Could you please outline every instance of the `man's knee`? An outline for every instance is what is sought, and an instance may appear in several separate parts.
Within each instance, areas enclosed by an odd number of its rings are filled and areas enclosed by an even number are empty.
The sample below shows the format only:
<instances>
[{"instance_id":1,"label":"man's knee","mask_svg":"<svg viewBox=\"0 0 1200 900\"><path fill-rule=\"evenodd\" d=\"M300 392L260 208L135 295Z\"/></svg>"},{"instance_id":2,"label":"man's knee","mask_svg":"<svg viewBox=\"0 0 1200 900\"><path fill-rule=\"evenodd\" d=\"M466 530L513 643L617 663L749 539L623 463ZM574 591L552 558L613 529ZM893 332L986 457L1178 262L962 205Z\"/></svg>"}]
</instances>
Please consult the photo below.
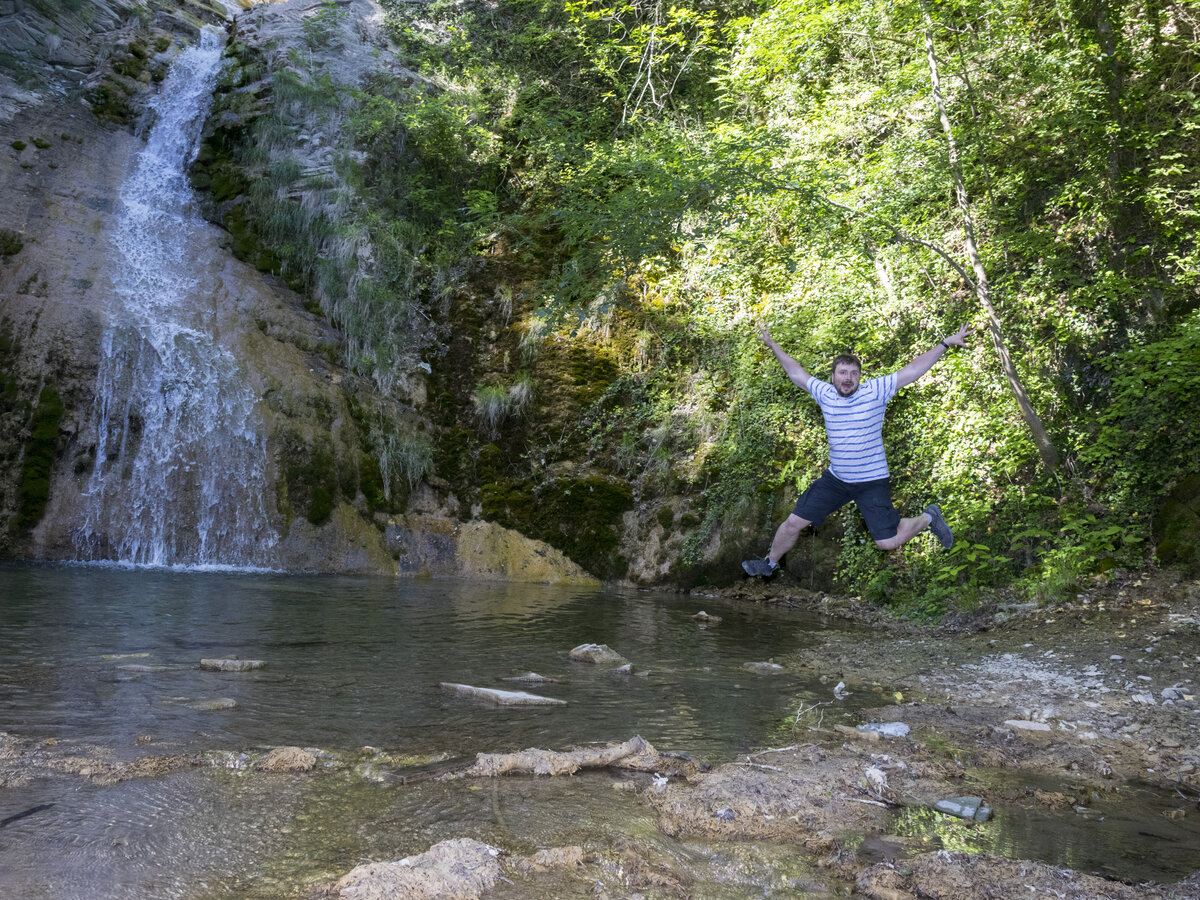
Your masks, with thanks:
<instances>
[{"instance_id":1,"label":"man's knee","mask_svg":"<svg viewBox=\"0 0 1200 900\"><path fill-rule=\"evenodd\" d=\"M785 520L780 527L790 533L799 535L811 522L792 513Z\"/></svg>"}]
</instances>

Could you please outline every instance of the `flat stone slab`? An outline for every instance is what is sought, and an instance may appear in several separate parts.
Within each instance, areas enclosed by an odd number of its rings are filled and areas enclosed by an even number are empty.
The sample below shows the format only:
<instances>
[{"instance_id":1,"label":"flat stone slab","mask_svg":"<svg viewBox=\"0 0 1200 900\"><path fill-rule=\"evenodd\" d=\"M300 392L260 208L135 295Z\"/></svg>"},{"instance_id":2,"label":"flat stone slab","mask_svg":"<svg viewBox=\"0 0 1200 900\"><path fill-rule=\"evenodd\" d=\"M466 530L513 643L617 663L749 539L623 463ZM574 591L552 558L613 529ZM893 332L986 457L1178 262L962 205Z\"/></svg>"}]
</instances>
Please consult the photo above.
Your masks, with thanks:
<instances>
[{"instance_id":1,"label":"flat stone slab","mask_svg":"<svg viewBox=\"0 0 1200 900\"><path fill-rule=\"evenodd\" d=\"M1043 723L1026 720L1006 720L1003 725L1020 730L1035 732L1049 732L1052 730L1050 725Z\"/></svg>"},{"instance_id":2,"label":"flat stone slab","mask_svg":"<svg viewBox=\"0 0 1200 900\"><path fill-rule=\"evenodd\" d=\"M245 660L234 658L223 658L221 659L201 659L200 668L205 670L229 672L246 672L266 667L266 662L261 660Z\"/></svg>"},{"instance_id":3,"label":"flat stone slab","mask_svg":"<svg viewBox=\"0 0 1200 900\"><path fill-rule=\"evenodd\" d=\"M566 705L567 701L554 698L550 698L521 691L508 691L456 683L442 682L441 687L447 690L451 690L461 695L474 697L504 706L537 705Z\"/></svg>"},{"instance_id":4,"label":"flat stone slab","mask_svg":"<svg viewBox=\"0 0 1200 900\"><path fill-rule=\"evenodd\" d=\"M866 733L875 733L885 737L892 737L899 738L908 736L911 730L907 724L899 722L890 722L888 723L870 723L857 726L858 731Z\"/></svg>"},{"instance_id":5,"label":"flat stone slab","mask_svg":"<svg viewBox=\"0 0 1200 900\"><path fill-rule=\"evenodd\" d=\"M336 896L350 900L392 900L399 897L408 900L473 900L492 888L502 876L499 849L467 838L445 841L433 846L424 853L394 862L377 862L360 865L335 884Z\"/></svg>"}]
</instances>

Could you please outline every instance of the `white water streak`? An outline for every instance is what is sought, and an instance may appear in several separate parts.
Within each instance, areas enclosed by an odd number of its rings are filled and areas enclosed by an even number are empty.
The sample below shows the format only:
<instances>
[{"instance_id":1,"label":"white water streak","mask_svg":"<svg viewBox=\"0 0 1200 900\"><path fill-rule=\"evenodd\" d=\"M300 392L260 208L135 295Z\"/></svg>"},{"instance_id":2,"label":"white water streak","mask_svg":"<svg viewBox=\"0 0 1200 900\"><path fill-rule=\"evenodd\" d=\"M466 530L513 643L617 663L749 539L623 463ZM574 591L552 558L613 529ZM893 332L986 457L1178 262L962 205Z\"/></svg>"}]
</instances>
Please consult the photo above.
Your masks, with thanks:
<instances>
[{"instance_id":1,"label":"white water streak","mask_svg":"<svg viewBox=\"0 0 1200 900\"><path fill-rule=\"evenodd\" d=\"M206 27L199 44L180 53L153 104L157 120L121 192L121 207L112 233L114 304L103 338L93 418L97 437L95 464L84 499L84 520L76 542L81 559L158 566L267 566L276 539L266 511L265 444L262 423L233 353L220 343L211 285L201 283L191 253L205 242L194 240L206 226L191 209L193 197L184 173L194 154L220 66L223 35Z\"/></svg>"}]
</instances>

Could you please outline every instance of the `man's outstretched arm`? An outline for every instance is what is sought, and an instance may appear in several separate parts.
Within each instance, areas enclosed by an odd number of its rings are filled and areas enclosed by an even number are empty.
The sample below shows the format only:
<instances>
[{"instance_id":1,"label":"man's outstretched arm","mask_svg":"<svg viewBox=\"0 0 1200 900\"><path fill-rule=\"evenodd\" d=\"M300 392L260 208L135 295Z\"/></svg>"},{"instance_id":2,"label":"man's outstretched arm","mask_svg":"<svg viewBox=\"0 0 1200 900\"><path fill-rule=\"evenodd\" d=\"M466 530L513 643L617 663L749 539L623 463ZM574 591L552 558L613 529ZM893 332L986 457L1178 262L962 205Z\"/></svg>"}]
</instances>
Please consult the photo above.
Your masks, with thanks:
<instances>
[{"instance_id":1,"label":"man's outstretched arm","mask_svg":"<svg viewBox=\"0 0 1200 900\"><path fill-rule=\"evenodd\" d=\"M932 367L951 346L965 346L967 338L973 333L974 329L967 325L963 325L956 333L941 340L932 348L913 359L910 363L896 372L897 384L897 389L902 388L916 381Z\"/></svg>"},{"instance_id":2,"label":"man's outstretched arm","mask_svg":"<svg viewBox=\"0 0 1200 900\"><path fill-rule=\"evenodd\" d=\"M781 348L771 337L769 326L760 323L756 329L756 333L763 342L771 349L779 363L792 382L802 388L807 389L810 376L805 369Z\"/></svg>"}]
</instances>

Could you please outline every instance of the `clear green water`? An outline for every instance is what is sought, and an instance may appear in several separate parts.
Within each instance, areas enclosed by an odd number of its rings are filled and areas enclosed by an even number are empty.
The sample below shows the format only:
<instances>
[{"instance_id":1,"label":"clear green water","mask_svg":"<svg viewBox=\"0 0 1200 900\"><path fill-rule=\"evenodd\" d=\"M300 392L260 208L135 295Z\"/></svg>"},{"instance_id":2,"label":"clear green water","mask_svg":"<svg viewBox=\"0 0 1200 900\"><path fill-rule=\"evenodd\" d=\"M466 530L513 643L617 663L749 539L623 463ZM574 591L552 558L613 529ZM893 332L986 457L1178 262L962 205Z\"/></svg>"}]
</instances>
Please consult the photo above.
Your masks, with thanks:
<instances>
[{"instance_id":1,"label":"clear green water","mask_svg":"<svg viewBox=\"0 0 1200 900\"><path fill-rule=\"evenodd\" d=\"M690 617L703 607L695 598L645 593L508 585L245 574L192 574L95 568L0 568L0 698L5 730L27 737L88 740L139 756L137 737L147 734L190 750L298 744L333 749L372 745L410 754L550 747L577 742L623 740L638 732L661 749L677 748L718 760L754 745L804 685L791 676L755 676L742 665L795 650L814 638L816 624L783 610L744 604L706 610L725 618L718 627L699 627ZM560 681L528 689L569 703L564 707L496 708L461 698L439 687L446 681L512 690L528 687L500 680L532 670ZM569 649L586 642L608 644L649 675L620 676L567 659ZM263 670L238 674L201 671L200 659L233 656L266 661ZM224 711L195 710L193 704L232 698L238 706ZM130 671L129 666L155 667L155 672Z\"/></svg>"},{"instance_id":2,"label":"clear green water","mask_svg":"<svg viewBox=\"0 0 1200 900\"><path fill-rule=\"evenodd\" d=\"M396 756L442 755L445 768L478 752L618 741L639 733L661 750L681 750L715 763L757 746L794 708L796 697L829 690L790 675L758 676L742 666L800 649L819 638L817 621L781 609L643 592L450 582L64 567L0 566L0 730L29 739L56 739L58 748L98 744L124 760L155 753L231 751L230 757L284 744L316 747L352 761L315 776L274 775L208 767L102 787L73 776L0 790L0 819L40 805L47 808L0 829L0 896L68 900L305 896L365 859L397 859L448 838L470 836L518 853L569 843L591 848L631 847L646 858L690 871L694 897L802 896L806 864L785 848L713 848L672 841L658 833L648 806L632 793L616 791L606 773L561 779L498 779L490 785L454 782L363 777L364 745ZM442 681L527 690L569 701L567 706L496 708L441 690ZM567 659L569 649L584 642L607 643L648 674L618 675ZM201 671L200 659L227 656L266 661L265 669L239 674ZM499 680L532 670L560 681L529 687ZM201 711L193 705L221 699L237 701L231 709ZM724 620L703 628L691 618L700 608ZM645 896L676 896L652 887ZM543 896L569 895L562 885Z\"/></svg>"}]
</instances>

